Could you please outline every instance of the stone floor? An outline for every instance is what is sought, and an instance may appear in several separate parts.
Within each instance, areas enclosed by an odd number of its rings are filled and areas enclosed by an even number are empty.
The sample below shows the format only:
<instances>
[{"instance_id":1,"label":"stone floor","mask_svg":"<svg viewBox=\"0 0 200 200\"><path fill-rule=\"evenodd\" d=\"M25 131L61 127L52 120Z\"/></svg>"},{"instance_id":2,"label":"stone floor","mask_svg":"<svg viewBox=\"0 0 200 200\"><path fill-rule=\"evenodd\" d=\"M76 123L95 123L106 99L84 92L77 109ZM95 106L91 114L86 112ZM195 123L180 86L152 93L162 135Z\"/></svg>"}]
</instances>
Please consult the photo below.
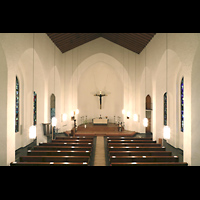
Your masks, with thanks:
<instances>
[{"instance_id":1,"label":"stone floor","mask_svg":"<svg viewBox=\"0 0 200 200\"><path fill-rule=\"evenodd\" d=\"M94 162L94 166L106 166L105 157L105 150L104 141L104 137L102 136L97 136L96 145L95 153Z\"/></svg>"}]
</instances>

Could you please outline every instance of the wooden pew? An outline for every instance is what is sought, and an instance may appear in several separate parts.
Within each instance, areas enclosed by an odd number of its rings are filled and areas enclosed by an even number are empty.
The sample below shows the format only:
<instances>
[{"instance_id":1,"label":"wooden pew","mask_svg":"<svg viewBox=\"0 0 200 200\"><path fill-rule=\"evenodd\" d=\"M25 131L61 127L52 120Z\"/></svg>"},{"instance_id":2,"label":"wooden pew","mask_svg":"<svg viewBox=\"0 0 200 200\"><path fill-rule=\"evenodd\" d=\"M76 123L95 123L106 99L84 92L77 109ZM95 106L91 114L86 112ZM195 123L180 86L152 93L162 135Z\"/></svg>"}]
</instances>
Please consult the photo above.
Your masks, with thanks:
<instances>
[{"instance_id":1,"label":"wooden pew","mask_svg":"<svg viewBox=\"0 0 200 200\"><path fill-rule=\"evenodd\" d=\"M91 150L81 151L75 151L67 150L69 151L64 150L60 151L62 150L28 150L27 155L30 156L90 156L91 152Z\"/></svg>"},{"instance_id":2,"label":"wooden pew","mask_svg":"<svg viewBox=\"0 0 200 200\"><path fill-rule=\"evenodd\" d=\"M133 146L109 146L109 151L165 151L165 147L155 147L157 146L153 147L149 147Z\"/></svg>"},{"instance_id":3,"label":"wooden pew","mask_svg":"<svg viewBox=\"0 0 200 200\"><path fill-rule=\"evenodd\" d=\"M126 136L122 137L114 136L110 136L108 137L107 138L107 139L120 140L126 139L127 141L127 139L132 140L152 140L152 137L146 137L142 138L144 137L139 138Z\"/></svg>"},{"instance_id":4,"label":"wooden pew","mask_svg":"<svg viewBox=\"0 0 200 200\"><path fill-rule=\"evenodd\" d=\"M156 143L156 141L150 140L136 140L130 139L132 140L128 139L119 140L113 139L108 139L107 142L110 143L122 143L120 142L125 143Z\"/></svg>"},{"instance_id":5,"label":"wooden pew","mask_svg":"<svg viewBox=\"0 0 200 200\"><path fill-rule=\"evenodd\" d=\"M27 155L28 156L24 156L20 157L20 162L13 162L9 164L12 166L85 166L89 165L90 161L90 158L93 145L93 137L62 137L58 136L57 138L51 142L53 143L41 143L37 146L33 147L33 150L28 150Z\"/></svg>"},{"instance_id":6,"label":"wooden pew","mask_svg":"<svg viewBox=\"0 0 200 200\"><path fill-rule=\"evenodd\" d=\"M156 143L156 141L152 141L152 138L134 138L122 137L124 138L118 137L107 137L107 144L108 148L110 165L113 166L185 166L189 165L185 162L178 162L179 160L178 156L172 156L172 152L166 151L165 147L162 147L161 144Z\"/></svg>"},{"instance_id":7,"label":"wooden pew","mask_svg":"<svg viewBox=\"0 0 200 200\"><path fill-rule=\"evenodd\" d=\"M109 154L111 156L171 156L172 154L172 152L168 151L110 151Z\"/></svg>"},{"instance_id":8,"label":"wooden pew","mask_svg":"<svg viewBox=\"0 0 200 200\"><path fill-rule=\"evenodd\" d=\"M86 162L11 162L10 166L86 166L89 164Z\"/></svg>"},{"instance_id":9,"label":"wooden pew","mask_svg":"<svg viewBox=\"0 0 200 200\"><path fill-rule=\"evenodd\" d=\"M52 140L52 143L57 143L61 142L62 143L67 142L71 142L76 143L74 142L79 143L81 143L79 142L84 143L91 143L94 141L91 139L85 139L81 140L83 139L79 139L69 138L71 139L59 140Z\"/></svg>"},{"instance_id":10,"label":"wooden pew","mask_svg":"<svg viewBox=\"0 0 200 200\"><path fill-rule=\"evenodd\" d=\"M87 151L92 150L91 146L36 146L35 145L34 150L69 150L74 151L72 150L77 151L75 150L82 151Z\"/></svg>"},{"instance_id":11,"label":"wooden pew","mask_svg":"<svg viewBox=\"0 0 200 200\"><path fill-rule=\"evenodd\" d=\"M21 157L20 158L20 162L88 162L89 164L90 156L23 156Z\"/></svg>"},{"instance_id":12,"label":"wooden pew","mask_svg":"<svg viewBox=\"0 0 200 200\"><path fill-rule=\"evenodd\" d=\"M178 162L179 160L178 156L110 156L110 161L111 163L122 162Z\"/></svg>"},{"instance_id":13,"label":"wooden pew","mask_svg":"<svg viewBox=\"0 0 200 200\"><path fill-rule=\"evenodd\" d=\"M120 142L122 143L108 143L108 147L113 146L130 146L131 147L136 146L143 147L141 146L150 147L161 147L161 144L155 143L126 143Z\"/></svg>"},{"instance_id":14,"label":"wooden pew","mask_svg":"<svg viewBox=\"0 0 200 200\"><path fill-rule=\"evenodd\" d=\"M137 166L188 166L188 163L184 162L121 162L117 163L117 162L115 163L111 163L111 166L134 166L132 167Z\"/></svg>"},{"instance_id":15,"label":"wooden pew","mask_svg":"<svg viewBox=\"0 0 200 200\"><path fill-rule=\"evenodd\" d=\"M78 143L74 142L62 142L64 141L60 142L56 143L57 142L51 143L42 143L44 142L39 143L39 146L92 146L92 143L91 142L87 143L81 143L83 142L80 143L76 142Z\"/></svg>"},{"instance_id":16,"label":"wooden pew","mask_svg":"<svg viewBox=\"0 0 200 200\"><path fill-rule=\"evenodd\" d=\"M79 136L71 137L73 136L69 137L57 136L56 137L56 141L57 139L60 140L73 139L92 139L95 137L91 136Z\"/></svg>"}]
</instances>

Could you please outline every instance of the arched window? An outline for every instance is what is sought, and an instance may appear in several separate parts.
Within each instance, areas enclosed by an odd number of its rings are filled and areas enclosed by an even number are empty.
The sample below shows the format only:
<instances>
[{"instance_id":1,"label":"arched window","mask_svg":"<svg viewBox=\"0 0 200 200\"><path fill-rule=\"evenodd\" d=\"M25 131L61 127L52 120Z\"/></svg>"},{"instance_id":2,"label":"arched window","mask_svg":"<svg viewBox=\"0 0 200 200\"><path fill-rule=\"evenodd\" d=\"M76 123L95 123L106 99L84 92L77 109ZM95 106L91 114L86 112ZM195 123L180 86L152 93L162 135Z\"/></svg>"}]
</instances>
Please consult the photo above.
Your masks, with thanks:
<instances>
[{"instance_id":1,"label":"arched window","mask_svg":"<svg viewBox=\"0 0 200 200\"><path fill-rule=\"evenodd\" d=\"M164 108L164 126L167 126L167 93L168 92L164 93L164 99L163 97L164 102L163 100Z\"/></svg>"},{"instance_id":2,"label":"arched window","mask_svg":"<svg viewBox=\"0 0 200 200\"><path fill-rule=\"evenodd\" d=\"M55 95L53 94L51 94L50 101L50 121L54 116L55 118Z\"/></svg>"},{"instance_id":3,"label":"arched window","mask_svg":"<svg viewBox=\"0 0 200 200\"><path fill-rule=\"evenodd\" d=\"M15 106L15 132L19 132L19 100L20 95L19 91L20 93L19 88L19 81L17 76L16 75L16 79L15 92L16 97Z\"/></svg>"},{"instance_id":4,"label":"arched window","mask_svg":"<svg viewBox=\"0 0 200 200\"><path fill-rule=\"evenodd\" d=\"M181 88L180 86L181 96L181 100L180 98L181 102L180 101L181 105L181 132L184 132L184 76L181 81L181 86L180 84Z\"/></svg>"},{"instance_id":5,"label":"arched window","mask_svg":"<svg viewBox=\"0 0 200 200\"><path fill-rule=\"evenodd\" d=\"M33 125L36 125L37 123L37 95L35 91L34 92L33 97L34 95L33 102Z\"/></svg>"}]
</instances>

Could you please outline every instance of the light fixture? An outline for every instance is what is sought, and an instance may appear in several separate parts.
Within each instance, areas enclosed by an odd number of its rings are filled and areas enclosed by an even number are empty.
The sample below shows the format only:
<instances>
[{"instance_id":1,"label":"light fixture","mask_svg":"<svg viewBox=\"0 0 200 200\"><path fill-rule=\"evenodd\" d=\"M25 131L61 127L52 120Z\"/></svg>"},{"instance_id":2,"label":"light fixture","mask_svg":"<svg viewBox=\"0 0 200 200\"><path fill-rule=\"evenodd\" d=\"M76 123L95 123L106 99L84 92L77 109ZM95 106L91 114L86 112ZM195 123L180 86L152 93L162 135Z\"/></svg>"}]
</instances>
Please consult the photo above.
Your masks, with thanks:
<instances>
[{"instance_id":1,"label":"light fixture","mask_svg":"<svg viewBox=\"0 0 200 200\"><path fill-rule=\"evenodd\" d=\"M130 117L130 111L127 111L127 119L131 118Z\"/></svg>"},{"instance_id":2,"label":"light fixture","mask_svg":"<svg viewBox=\"0 0 200 200\"><path fill-rule=\"evenodd\" d=\"M136 121L138 121L138 115L136 114L133 115L133 120Z\"/></svg>"},{"instance_id":3,"label":"light fixture","mask_svg":"<svg viewBox=\"0 0 200 200\"><path fill-rule=\"evenodd\" d=\"M76 114L79 114L79 109L76 109L75 113L76 111Z\"/></svg>"},{"instance_id":4,"label":"light fixture","mask_svg":"<svg viewBox=\"0 0 200 200\"><path fill-rule=\"evenodd\" d=\"M33 125L31 127L30 125L29 132L29 138L31 139L35 139L36 137L36 127L37 126ZM33 93L33 98L31 99L34 99L34 41L35 37L34 36L35 36L33 32L33 89L32 95Z\"/></svg>"},{"instance_id":5,"label":"light fixture","mask_svg":"<svg viewBox=\"0 0 200 200\"><path fill-rule=\"evenodd\" d=\"M31 139L35 139L36 137L36 126L32 125L31 127L30 125L29 132L29 138Z\"/></svg>"},{"instance_id":6,"label":"light fixture","mask_svg":"<svg viewBox=\"0 0 200 200\"><path fill-rule=\"evenodd\" d=\"M62 122L67 121L67 114L65 113L63 114L62 115L62 121L64 121Z\"/></svg>"},{"instance_id":7,"label":"light fixture","mask_svg":"<svg viewBox=\"0 0 200 200\"><path fill-rule=\"evenodd\" d=\"M129 98L129 52L128 54L128 107L130 107L129 101L130 103ZM127 111L127 119L131 118L130 117L130 111Z\"/></svg>"},{"instance_id":8,"label":"light fixture","mask_svg":"<svg viewBox=\"0 0 200 200\"><path fill-rule=\"evenodd\" d=\"M168 96L168 86L167 88L168 82L168 35L166 32L166 93ZM170 127L166 125L168 124L167 122L165 127L164 125L163 132L163 138L166 139L170 139ZM168 98L167 96L167 100L168 102ZM167 108L167 112L168 114L168 110Z\"/></svg>"},{"instance_id":9,"label":"light fixture","mask_svg":"<svg viewBox=\"0 0 200 200\"><path fill-rule=\"evenodd\" d=\"M135 109L135 113L136 111L136 54L135 57L135 105L134 103ZM138 115L136 113L133 115L133 119L135 122L138 121Z\"/></svg>"},{"instance_id":10,"label":"light fixture","mask_svg":"<svg viewBox=\"0 0 200 200\"><path fill-rule=\"evenodd\" d=\"M54 132L54 128L57 124L57 120L56 117L52 117L52 141L53 139Z\"/></svg>"},{"instance_id":11,"label":"light fixture","mask_svg":"<svg viewBox=\"0 0 200 200\"><path fill-rule=\"evenodd\" d=\"M145 118L143 120L143 125L144 127L148 127L148 120L149 119Z\"/></svg>"},{"instance_id":12,"label":"light fixture","mask_svg":"<svg viewBox=\"0 0 200 200\"><path fill-rule=\"evenodd\" d=\"M123 116L125 114L125 110L123 108L122 112Z\"/></svg>"},{"instance_id":13,"label":"light fixture","mask_svg":"<svg viewBox=\"0 0 200 200\"><path fill-rule=\"evenodd\" d=\"M53 141L54 132L54 128L57 124L57 119L54 115L54 117L52 117L51 121L52 119L52 139ZM56 63L55 55L56 57L55 44L54 47L54 95L55 93L55 81L56 83L55 78L55 61Z\"/></svg>"},{"instance_id":14,"label":"light fixture","mask_svg":"<svg viewBox=\"0 0 200 200\"><path fill-rule=\"evenodd\" d=\"M52 119L52 127L55 127L57 124L57 119L58 118L54 117Z\"/></svg>"},{"instance_id":15,"label":"light fixture","mask_svg":"<svg viewBox=\"0 0 200 200\"><path fill-rule=\"evenodd\" d=\"M164 126L163 131L163 135L164 139L170 139L170 127L168 126Z\"/></svg>"},{"instance_id":16,"label":"light fixture","mask_svg":"<svg viewBox=\"0 0 200 200\"><path fill-rule=\"evenodd\" d=\"M146 47L145 50L145 95L143 96L146 96ZM143 125L144 127L148 127L148 119L145 117L143 120ZM145 110L145 114L146 116L146 112Z\"/></svg>"}]
</instances>

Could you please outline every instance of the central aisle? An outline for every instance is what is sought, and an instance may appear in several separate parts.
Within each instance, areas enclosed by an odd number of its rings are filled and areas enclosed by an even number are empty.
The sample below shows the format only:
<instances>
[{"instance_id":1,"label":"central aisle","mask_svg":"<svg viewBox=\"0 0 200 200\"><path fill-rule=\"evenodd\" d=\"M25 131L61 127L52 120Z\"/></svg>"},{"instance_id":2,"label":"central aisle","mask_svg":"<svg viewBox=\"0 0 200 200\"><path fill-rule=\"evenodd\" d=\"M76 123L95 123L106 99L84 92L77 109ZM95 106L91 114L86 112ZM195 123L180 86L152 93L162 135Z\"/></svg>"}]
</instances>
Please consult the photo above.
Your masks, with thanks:
<instances>
[{"instance_id":1,"label":"central aisle","mask_svg":"<svg viewBox=\"0 0 200 200\"><path fill-rule=\"evenodd\" d=\"M97 136L96 144L95 155L94 162L94 166L106 166L105 158L105 154L104 141L104 137L102 136Z\"/></svg>"}]
</instances>

